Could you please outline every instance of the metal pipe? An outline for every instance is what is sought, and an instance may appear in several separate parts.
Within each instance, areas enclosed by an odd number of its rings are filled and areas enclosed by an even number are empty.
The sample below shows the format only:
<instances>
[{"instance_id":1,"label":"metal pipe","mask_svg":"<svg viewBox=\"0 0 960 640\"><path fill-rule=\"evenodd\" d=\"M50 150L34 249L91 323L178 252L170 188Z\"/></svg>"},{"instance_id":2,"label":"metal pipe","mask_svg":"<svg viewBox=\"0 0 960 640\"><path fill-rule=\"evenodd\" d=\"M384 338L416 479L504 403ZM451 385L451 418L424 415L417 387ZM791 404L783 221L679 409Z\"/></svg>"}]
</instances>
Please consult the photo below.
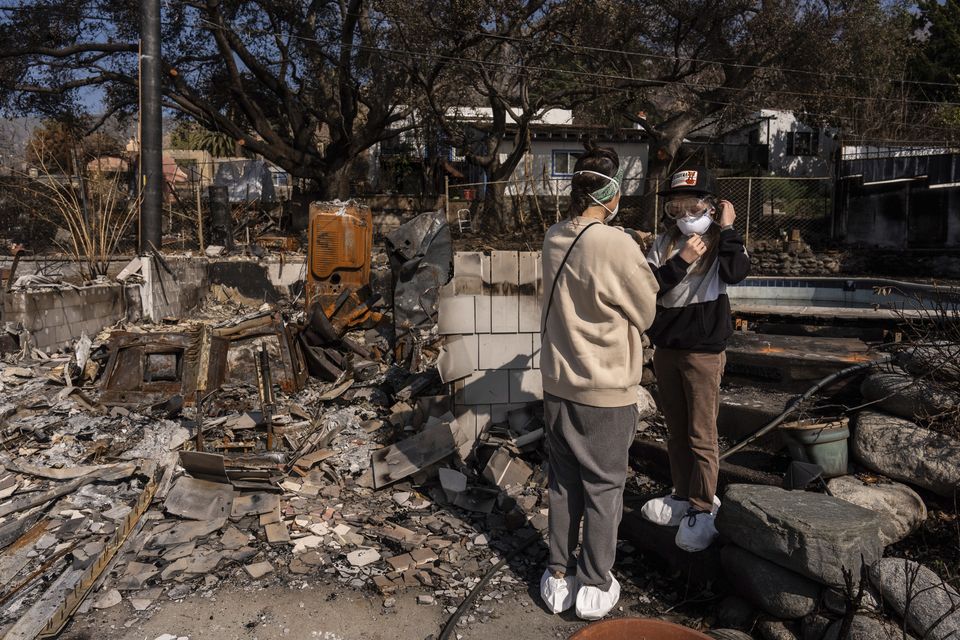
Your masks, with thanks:
<instances>
[{"instance_id":1,"label":"metal pipe","mask_svg":"<svg viewBox=\"0 0 960 640\"><path fill-rule=\"evenodd\" d=\"M885 354L880 359L856 364L824 377L800 396L790 401L786 409L769 423L754 433L730 448L718 457L721 461L744 448L746 445L776 428L786 420L803 402L826 386L838 379L846 377L862 370L890 362L894 358L893 354Z\"/></svg>"},{"instance_id":2,"label":"metal pipe","mask_svg":"<svg viewBox=\"0 0 960 640\"><path fill-rule=\"evenodd\" d=\"M140 211L140 253L144 254L152 248L161 249L163 172L162 162L161 63L161 36L160 23L161 19L160 0L141 0L140 102L140 188L141 192Z\"/></svg>"}]
</instances>

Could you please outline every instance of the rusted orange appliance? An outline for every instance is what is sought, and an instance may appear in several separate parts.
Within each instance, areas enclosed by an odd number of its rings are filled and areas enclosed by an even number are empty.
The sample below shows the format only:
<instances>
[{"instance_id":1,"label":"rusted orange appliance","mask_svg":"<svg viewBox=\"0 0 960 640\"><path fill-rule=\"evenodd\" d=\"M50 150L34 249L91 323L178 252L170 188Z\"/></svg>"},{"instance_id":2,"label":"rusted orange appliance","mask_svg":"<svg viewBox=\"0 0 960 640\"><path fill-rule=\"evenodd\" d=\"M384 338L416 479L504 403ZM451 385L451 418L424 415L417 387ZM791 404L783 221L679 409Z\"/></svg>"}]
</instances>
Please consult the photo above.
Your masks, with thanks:
<instances>
[{"instance_id":1,"label":"rusted orange appliance","mask_svg":"<svg viewBox=\"0 0 960 640\"><path fill-rule=\"evenodd\" d=\"M369 284L370 276L372 237L372 217L370 208L351 201L339 202L314 202L309 207L309 237L308 258L309 264L305 296L307 311L317 302L326 311L332 311L340 296L346 291L355 291Z\"/></svg>"}]
</instances>

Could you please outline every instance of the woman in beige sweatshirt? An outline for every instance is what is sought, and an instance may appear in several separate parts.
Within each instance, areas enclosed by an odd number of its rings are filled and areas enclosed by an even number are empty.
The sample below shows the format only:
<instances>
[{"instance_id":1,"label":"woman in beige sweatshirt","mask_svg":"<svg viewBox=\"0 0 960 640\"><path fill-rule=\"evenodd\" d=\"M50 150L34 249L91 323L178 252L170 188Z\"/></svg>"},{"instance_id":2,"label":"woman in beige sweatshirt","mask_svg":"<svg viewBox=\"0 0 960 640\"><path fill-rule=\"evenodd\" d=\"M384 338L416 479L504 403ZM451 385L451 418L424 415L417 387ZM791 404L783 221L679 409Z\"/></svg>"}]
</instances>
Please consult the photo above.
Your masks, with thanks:
<instances>
[{"instance_id":1,"label":"woman in beige sweatshirt","mask_svg":"<svg viewBox=\"0 0 960 640\"><path fill-rule=\"evenodd\" d=\"M554 613L576 606L577 615L585 619L600 619L614 607L619 597L619 585L612 574L627 466L628 450L634 436L638 419L637 404L642 367L641 336L654 319L658 286L640 246L623 229L609 225L618 210L623 169L613 148L590 148L578 159L572 179L570 218L551 227L546 234L542 253L544 292L549 292L543 302L541 363L549 460L549 496L550 560L541 582L541 596ZM578 559L575 555L582 520L583 540Z\"/></svg>"}]
</instances>

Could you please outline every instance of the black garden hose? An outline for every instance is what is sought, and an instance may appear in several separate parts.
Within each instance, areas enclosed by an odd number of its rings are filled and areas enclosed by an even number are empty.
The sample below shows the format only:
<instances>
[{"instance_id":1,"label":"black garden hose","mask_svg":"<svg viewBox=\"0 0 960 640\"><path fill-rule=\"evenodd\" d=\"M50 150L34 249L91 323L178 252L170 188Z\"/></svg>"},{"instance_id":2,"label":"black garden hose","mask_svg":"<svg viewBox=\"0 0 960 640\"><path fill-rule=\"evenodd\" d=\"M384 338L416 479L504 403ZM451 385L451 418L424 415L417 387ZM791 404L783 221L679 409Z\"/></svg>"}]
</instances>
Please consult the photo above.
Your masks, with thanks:
<instances>
[{"instance_id":1,"label":"black garden hose","mask_svg":"<svg viewBox=\"0 0 960 640\"><path fill-rule=\"evenodd\" d=\"M838 371L823 378L801 395L790 401L784 411L770 422L760 429L740 442L734 445L721 454L719 459L723 460L745 447L746 445L781 425L791 414L795 412L804 401L834 381L851 375L862 370L888 363L894 358L893 354L884 354L880 359L859 363Z\"/></svg>"}]
</instances>

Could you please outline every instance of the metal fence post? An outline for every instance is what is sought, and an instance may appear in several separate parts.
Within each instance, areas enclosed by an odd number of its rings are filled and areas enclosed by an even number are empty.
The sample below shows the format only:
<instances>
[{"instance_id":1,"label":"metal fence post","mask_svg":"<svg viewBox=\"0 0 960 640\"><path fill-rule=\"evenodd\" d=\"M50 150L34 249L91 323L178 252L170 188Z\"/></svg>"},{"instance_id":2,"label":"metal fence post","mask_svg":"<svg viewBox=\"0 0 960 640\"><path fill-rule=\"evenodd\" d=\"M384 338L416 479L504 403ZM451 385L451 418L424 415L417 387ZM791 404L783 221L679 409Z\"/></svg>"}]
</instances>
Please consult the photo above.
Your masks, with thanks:
<instances>
[{"instance_id":1,"label":"metal fence post","mask_svg":"<svg viewBox=\"0 0 960 640\"><path fill-rule=\"evenodd\" d=\"M750 222L751 201L752 191L752 185L753 179L748 177L747 206L744 245L749 246Z\"/></svg>"}]
</instances>

